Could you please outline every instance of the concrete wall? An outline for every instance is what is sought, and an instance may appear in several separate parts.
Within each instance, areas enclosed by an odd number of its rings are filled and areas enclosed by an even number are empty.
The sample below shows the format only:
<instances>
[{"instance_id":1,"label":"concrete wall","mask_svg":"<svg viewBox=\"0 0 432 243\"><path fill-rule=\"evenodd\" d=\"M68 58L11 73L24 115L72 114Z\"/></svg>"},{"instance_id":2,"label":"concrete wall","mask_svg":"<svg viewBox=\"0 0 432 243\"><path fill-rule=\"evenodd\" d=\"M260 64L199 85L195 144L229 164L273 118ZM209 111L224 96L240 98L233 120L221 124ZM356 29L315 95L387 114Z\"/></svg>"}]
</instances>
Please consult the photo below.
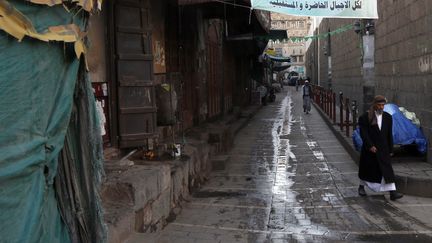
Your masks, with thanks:
<instances>
[{"instance_id":1,"label":"concrete wall","mask_svg":"<svg viewBox=\"0 0 432 243\"><path fill-rule=\"evenodd\" d=\"M432 141L432 41L432 1L428 0L406 1L381 0L379 3L379 14L380 19L376 25L376 76L377 84L376 91L387 96L389 100L416 113L421 122L422 128L429 141ZM429 144L428 161L432 163L432 150Z\"/></svg>"},{"instance_id":2,"label":"concrete wall","mask_svg":"<svg viewBox=\"0 0 432 243\"><path fill-rule=\"evenodd\" d=\"M318 83L322 86L328 88L332 88L336 93L343 92L343 94L353 100L357 100L361 104L363 93L362 84L361 41L360 36L353 31L347 31L331 36L331 45L329 48L329 43L327 38L323 38L313 43L308 51L307 72L314 83ZM314 33L316 35L332 31L353 22L353 20L337 19L324 19L321 24L318 32ZM329 77L329 56L331 56L331 74ZM319 61L319 78L316 74L317 64ZM312 65L310 65L311 59L313 55Z\"/></svg>"},{"instance_id":3,"label":"concrete wall","mask_svg":"<svg viewBox=\"0 0 432 243\"><path fill-rule=\"evenodd\" d=\"M375 74L374 78L375 88L375 94L384 94L389 101L415 112L420 119L423 131L430 142L432 138L432 41L432 1L424 0L396 1L392 0L379 0L379 18L375 23ZM331 36L332 76L331 85L336 92L343 91L346 96L359 101L359 107L362 107L363 91L364 80L362 70L362 60L363 56L361 36L357 34L352 30ZM327 45L327 39L320 39L319 44L320 48L313 48L313 43L308 51L308 58L316 57L319 49L320 65L320 80L321 86L328 87L328 58L324 54L323 46ZM319 33L337 28L354 22L353 19L326 19L320 24ZM307 65L308 73L317 72L313 65ZM428 161L432 162L432 150L429 144ZM308 63L318 60L307 60Z\"/></svg>"}]
</instances>

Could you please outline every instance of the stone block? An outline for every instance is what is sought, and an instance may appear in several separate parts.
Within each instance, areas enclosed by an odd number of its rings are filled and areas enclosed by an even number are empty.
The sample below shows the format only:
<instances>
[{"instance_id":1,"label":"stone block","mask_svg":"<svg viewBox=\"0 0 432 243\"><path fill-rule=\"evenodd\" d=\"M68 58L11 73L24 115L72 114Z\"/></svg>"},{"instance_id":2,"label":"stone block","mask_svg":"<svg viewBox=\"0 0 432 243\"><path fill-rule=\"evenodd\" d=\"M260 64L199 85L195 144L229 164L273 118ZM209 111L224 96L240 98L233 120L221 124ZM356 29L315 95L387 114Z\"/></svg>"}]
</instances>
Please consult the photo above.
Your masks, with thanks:
<instances>
[{"instance_id":1,"label":"stone block","mask_svg":"<svg viewBox=\"0 0 432 243\"><path fill-rule=\"evenodd\" d=\"M153 217L152 205L150 201L147 205L140 209L135 212L134 232L138 232L143 233L148 231L151 225Z\"/></svg>"},{"instance_id":2,"label":"stone block","mask_svg":"<svg viewBox=\"0 0 432 243\"><path fill-rule=\"evenodd\" d=\"M172 169L171 178L172 176L171 195L171 200L172 206L174 206L178 205L179 201L179 199L188 195L189 193L188 189L189 177L189 171L190 160L185 160L187 161L178 161L182 164L178 164Z\"/></svg>"},{"instance_id":3,"label":"stone block","mask_svg":"<svg viewBox=\"0 0 432 243\"><path fill-rule=\"evenodd\" d=\"M153 200L164 190L170 187L171 181L169 165L145 166L136 165L123 172L119 175L108 175L109 179L102 187L102 200L105 202L121 202L124 204L130 205L134 210L138 210L144 207L148 201Z\"/></svg>"},{"instance_id":4,"label":"stone block","mask_svg":"<svg viewBox=\"0 0 432 243\"><path fill-rule=\"evenodd\" d=\"M166 224L166 220L168 217L170 213L171 209L171 193L169 189L165 190L164 190L156 200L152 202L151 206L152 216L151 220L151 224L153 228L152 232L162 229L162 227Z\"/></svg>"}]
</instances>

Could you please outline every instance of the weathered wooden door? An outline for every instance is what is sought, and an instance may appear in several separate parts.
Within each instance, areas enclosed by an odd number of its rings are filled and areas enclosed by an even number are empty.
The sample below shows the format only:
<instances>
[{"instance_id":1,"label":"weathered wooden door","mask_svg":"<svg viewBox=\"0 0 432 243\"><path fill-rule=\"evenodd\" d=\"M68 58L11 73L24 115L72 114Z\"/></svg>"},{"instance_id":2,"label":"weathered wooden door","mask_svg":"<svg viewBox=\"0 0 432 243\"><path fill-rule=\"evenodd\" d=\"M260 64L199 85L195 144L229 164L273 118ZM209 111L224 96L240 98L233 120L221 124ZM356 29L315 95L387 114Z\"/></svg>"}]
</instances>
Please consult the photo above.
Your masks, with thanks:
<instances>
[{"instance_id":1,"label":"weathered wooden door","mask_svg":"<svg viewBox=\"0 0 432 243\"><path fill-rule=\"evenodd\" d=\"M207 99L208 105L208 118L211 119L221 114L221 105L222 87L221 83L222 79L222 51L218 29L218 22L214 21L210 26L208 30L206 43L207 57L207 87L208 95Z\"/></svg>"},{"instance_id":2,"label":"weathered wooden door","mask_svg":"<svg viewBox=\"0 0 432 243\"><path fill-rule=\"evenodd\" d=\"M155 93L153 69L153 61L150 22L150 9L149 0L117 0L114 7L115 39L115 56L117 79L118 109L119 135L119 143L120 147L131 147L146 145L149 138L155 137L156 121L156 110Z\"/></svg>"}]
</instances>

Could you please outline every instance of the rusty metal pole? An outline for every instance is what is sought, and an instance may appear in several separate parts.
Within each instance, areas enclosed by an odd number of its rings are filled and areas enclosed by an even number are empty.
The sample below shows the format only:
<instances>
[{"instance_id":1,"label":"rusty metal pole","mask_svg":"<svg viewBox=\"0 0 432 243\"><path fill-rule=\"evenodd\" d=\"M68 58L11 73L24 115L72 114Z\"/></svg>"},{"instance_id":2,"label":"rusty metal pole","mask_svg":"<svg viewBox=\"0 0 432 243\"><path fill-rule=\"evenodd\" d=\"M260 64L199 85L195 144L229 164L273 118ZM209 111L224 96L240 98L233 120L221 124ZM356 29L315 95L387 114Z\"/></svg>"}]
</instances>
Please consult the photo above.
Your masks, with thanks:
<instances>
[{"instance_id":1,"label":"rusty metal pole","mask_svg":"<svg viewBox=\"0 0 432 243\"><path fill-rule=\"evenodd\" d=\"M353 100L352 103L352 108L353 124L353 134L357 126L357 104L356 100Z\"/></svg>"},{"instance_id":2,"label":"rusty metal pole","mask_svg":"<svg viewBox=\"0 0 432 243\"><path fill-rule=\"evenodd\" d=\"M329 94L329 90L327 90L326 94L326 98L327 102L326 107L328 116L331 118L331 113L329 107L330 103Z\"/></svg>"},{"instance_id":3,"label":"rusty metal pole","mask_svg":"<svg viewBox=\"0 0 432 243\"><path fill-rule=\"evenodd\" d=\"M330 94L330 90L327 90L326 94L327 102L327 113L331 120L331 116L330 101L331 103L329 92Z\"/></svg>"},{"instance_id":4,"label":"rusty metal pole","mask_svg":"<svg viewBox=\"0 0 432 243\"><path fill-rule=\"evenodd\" d=\"M323 110L326 115L327 115L326 102L326 90L323 90Z\"/></svg>"},{"instance_id":5,"label":"rusty metal pole","mask_svg":"<svg viewBox=\"0 0 432 243\"><path fill-rule=\"evenodd\" d=\"M346 98L346 104L345 102L346 106L346 136L349 137L350 129L349 130L350 126L350 119L349 121L350 116L349 107L350 109L349 104L350 106L349 98Z\"/></svg>"},{"instance_id":6,"label":"rusty metal pole","mask_svg":"<svg viewBox=\"0 0 432 243\"><path fill-rule=\"evenodd\" d=\"M321 109L325 110L324 109L324 90L325 89L321 88Z\"/></svg>"},{"instance_id":7,"label":"rusty metal pole","mask_svg":"<svg viewBox=\"0 0 432 243\"><path fill-rule=\"evenodd\" d=\"M342 132L343 130L343 92L340 92L339 95L340 112L340 128Z\"/></svg>"},{"instance_id":8,"label":"rusty metal pole","mask_svg":"<svg viewBox=\"0 0 432 243\"><path fill-rule=\"evenodd\" d=\"M336 93L332 92L332 98L333 102L332 106L333 104L332 110L333 108L333 124L336 124Z\"/></svg>"},{"instance_id":9,"label":"rusty metal pole","mask_svg":"<svg viewBox=\"0 0 432 243\"><path fill-rule=\"evenodd\" d=\"M329 116L328 103L328 92L329 91L325 90L325 110L327 115Z\"/></svg>"}]
</instances>

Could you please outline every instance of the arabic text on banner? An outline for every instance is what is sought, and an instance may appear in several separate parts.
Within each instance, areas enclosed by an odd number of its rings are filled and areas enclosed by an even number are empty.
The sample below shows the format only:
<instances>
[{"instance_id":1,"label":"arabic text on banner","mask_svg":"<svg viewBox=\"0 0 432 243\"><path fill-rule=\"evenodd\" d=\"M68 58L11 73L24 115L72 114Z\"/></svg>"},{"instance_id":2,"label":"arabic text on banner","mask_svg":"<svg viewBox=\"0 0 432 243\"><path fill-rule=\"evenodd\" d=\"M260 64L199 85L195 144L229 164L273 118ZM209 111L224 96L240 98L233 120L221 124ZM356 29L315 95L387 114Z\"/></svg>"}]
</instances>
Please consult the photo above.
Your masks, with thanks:
<instances>
[{"instance_id":1,"label":"arabic text on banner","mask_svg":"<svg viewBox=\"0 0 432 243\"><path fill-rule=\"evenodd\" d=\"M336 0L330 1L296 0L298 1L290 0L251 0L252 9L258 9L290 15L326 17L335 18L363 18L378 19L377 0Z\"/></svg>"}]
</instances>

